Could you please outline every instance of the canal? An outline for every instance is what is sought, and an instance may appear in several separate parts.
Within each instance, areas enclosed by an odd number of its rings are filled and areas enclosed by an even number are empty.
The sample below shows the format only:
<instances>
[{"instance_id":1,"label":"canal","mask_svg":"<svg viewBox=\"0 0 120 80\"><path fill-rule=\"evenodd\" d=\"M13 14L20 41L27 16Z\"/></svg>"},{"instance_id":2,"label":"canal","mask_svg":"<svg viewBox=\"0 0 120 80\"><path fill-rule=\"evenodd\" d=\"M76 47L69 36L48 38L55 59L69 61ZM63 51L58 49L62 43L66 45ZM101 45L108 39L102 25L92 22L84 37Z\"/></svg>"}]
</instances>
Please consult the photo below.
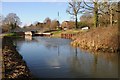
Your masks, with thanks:
<instances>
[{"instance_id":1,"label":"canal","mask_svg":"<svg viewBox=\"0 0 120 80\"><path fill-rule=\"evenodd\" d=\"M25 39L18 39L14 40L14 42L17 46L17 48L18 52L22 55L24 60L26 61L27 65L32 73L34 77L39 78L117 78L118 76L118 59L119 55L115 53L93 53L81 50L82 49L72 47L70 44L71 40L67 39L55 38L35 37L28 37Z\"/></svg>"}]
</instances>

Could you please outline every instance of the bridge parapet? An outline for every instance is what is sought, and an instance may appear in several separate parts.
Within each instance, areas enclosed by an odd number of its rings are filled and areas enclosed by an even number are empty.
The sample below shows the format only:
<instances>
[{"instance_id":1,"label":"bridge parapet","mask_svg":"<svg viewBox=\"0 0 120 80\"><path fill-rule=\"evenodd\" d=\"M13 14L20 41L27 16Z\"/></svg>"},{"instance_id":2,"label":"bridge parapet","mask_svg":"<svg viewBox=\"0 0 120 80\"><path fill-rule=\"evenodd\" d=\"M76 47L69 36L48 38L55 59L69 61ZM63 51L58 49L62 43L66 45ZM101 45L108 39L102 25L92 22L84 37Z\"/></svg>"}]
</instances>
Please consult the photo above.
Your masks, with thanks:
<instances>
[{"instance_id":1,"label":"bridge parapet","mask_svg":"<svg viewBox=\"0 0 120 80\"><path fill-rule=\"evenodd\" d=\"M33 35L31 31L27 31L26 33L25 31L25 35L31 35L32 36Z\"/></svg>"}]
</instances>

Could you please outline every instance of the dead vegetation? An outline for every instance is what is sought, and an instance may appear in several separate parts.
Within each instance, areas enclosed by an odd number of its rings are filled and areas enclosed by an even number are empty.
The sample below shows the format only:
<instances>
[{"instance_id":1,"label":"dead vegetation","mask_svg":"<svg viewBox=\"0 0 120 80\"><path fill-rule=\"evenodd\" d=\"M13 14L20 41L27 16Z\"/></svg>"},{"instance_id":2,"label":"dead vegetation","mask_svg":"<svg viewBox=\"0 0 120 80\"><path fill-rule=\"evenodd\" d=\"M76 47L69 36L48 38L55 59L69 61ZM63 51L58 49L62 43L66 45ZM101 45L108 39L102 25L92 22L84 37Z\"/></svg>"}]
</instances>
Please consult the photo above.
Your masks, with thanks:
<instances>
[{"instance_id":1,"label":"dead vegetation","mask_svg":"<svg viewBox=\"0 0 120 80\"><path fill-rule=\"evenodd\" d=\"M115 52L116 52L120 49L119 48L120 43L119 45L120 40L117 38L119 38L118 27L116 26L112 26L114 27L99 27L95 29L91 29L90 31L83 33L79 33L75 38L74 36L74 40L71 44L74 46L78 46L82 48L91 50L100 51Z\"/></svg>"}]
</instances>

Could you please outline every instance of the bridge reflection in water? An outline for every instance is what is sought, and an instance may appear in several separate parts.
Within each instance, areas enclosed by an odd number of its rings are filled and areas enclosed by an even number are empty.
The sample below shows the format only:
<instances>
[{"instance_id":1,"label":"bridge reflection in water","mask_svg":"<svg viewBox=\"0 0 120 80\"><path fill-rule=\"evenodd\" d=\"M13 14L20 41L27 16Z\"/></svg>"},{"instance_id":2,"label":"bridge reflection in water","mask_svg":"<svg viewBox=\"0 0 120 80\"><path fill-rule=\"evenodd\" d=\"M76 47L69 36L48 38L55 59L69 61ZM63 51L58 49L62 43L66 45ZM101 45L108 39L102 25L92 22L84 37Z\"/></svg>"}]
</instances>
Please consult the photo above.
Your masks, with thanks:
<instances>
[{"instance_id":1,"label":"bridge reflection in water","mask_svg":"<svg viewBox=\"0 0 120 80\"><path fill-rule=\"evenodd\" d=\"M31 41L32 40L32 36L30 35L25 35L25 40Z\"/></svg>"}]
</instances>

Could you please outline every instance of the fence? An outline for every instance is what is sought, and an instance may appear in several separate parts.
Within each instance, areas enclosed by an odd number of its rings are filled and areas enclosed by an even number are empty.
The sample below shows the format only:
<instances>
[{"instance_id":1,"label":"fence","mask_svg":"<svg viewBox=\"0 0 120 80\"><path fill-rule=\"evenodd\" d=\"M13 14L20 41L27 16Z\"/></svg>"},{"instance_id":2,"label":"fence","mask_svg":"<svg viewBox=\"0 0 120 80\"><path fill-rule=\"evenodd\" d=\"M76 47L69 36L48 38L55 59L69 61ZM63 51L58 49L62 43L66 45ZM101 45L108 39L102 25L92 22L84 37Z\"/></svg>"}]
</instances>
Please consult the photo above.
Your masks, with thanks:
<instances>
[{"instance_id":1,"label":"fence","mask_svg":"<svg viewBox=\"0 0 120 80\"><path fill-rule=\"evenodd\" d=\"M77 34L61 34L61 38L69 39L73 39L71 38Z\"/></svg>"}]
</instances>

